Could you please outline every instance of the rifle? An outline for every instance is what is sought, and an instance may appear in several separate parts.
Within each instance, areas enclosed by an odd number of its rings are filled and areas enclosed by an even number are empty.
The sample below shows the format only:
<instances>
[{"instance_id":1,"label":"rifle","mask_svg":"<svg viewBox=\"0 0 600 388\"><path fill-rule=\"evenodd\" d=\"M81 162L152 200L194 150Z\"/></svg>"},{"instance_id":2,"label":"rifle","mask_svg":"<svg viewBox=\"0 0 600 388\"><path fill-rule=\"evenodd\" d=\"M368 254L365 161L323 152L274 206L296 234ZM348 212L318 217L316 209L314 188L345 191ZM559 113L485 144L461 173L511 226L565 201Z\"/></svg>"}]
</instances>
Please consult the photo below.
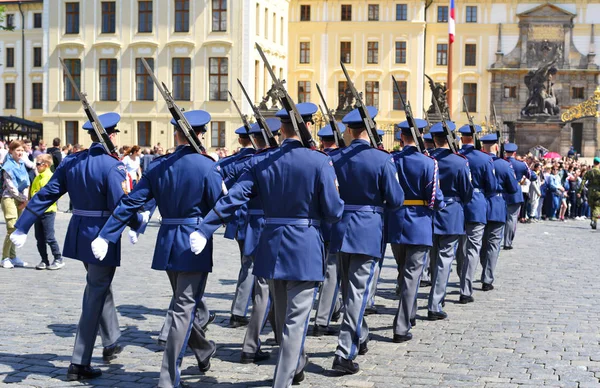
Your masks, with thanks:
<instances>
[{"instance_id":1,"label":"rifle","mask_svg":"<svg viewBox=\"0 0 600 388\"><path fill-rule=\"evenodd\" d=\"M242 122L247 134L248 135L254 149L258 148L255 142L255 141L251 135L250 132L251 127L247 119L247 116L243 114L242 113L233 96L231 92L228 89L228 93L237 111L241 118Z\"/></svg>"},{"instance_id":2,"label":"rifle","mask_svg":"<svg viewBox=\"0 0 600 388\"><path fill-rule=\"evenodd\" d=\"M309 129L297 109L296 105L283 86L283 84L276 76L271 67L271 66L262 49L258 43L255 43L256 47L274 83L273 88L276 95L289 116L297 136L299 137L302 144L307 148L316 149L316 144L310 133Z\"/></svg>"},{"instance_id":3,"label":"rifle","mask_svg":"<svg viewBox=\"0 0 600 388\"><path fill-rule=\"evenodd\" d=\"M457 152L457 148L454 137L453 138L452 133L449 128L443 114L442 113L436 98L433 99L433 100L435 108L438 113L442 117L442 121L441 122L450 150L455 153Z\"/></svg>"},{"instance_id":4,"label":"rifle","mask_svg":"<svg viewBox=\"0 0 600 388\"><path fill-rule=\"evenodd\" d=\"M340 148L346 147L345 141L341 132L333 115L331 109L330 111L328 107L326 101L318 84L316 84L317 89L327 113L324 112L320 105L319 106L324 117L328 117L327 118L332 129L334 140L337 147Z\"/></svg>"},{"instance_id":5,"label":"rifle","mask_svg":"<svg viewBox=\"0 0 600 388\"><path fill-rule=\"evenodd\" d=\"M430 123L427 111L424 109L423 108L424 116L425 121L426 119L427 125L427 130L428 132L431 127L431 123Z\"/></svg>"},{"instance_id":6,"label":"rifle","mask_svg":"<svg viewBox=\"0 0 600 388\"><path fill-rule=\"evenodd\" d=\"M477 150L481 150L481 144L477 135L477 132L475 126L473 122L473 118L470 114L468 108L465 97L463 95L463 103L464 107L469 123L471 137L473 137L475 148Z\"/></svg>"},{"instance_id":7,"label":"rifle","mask_svg":"<svg viewBox=\"0 0 600 388\"><path fill-rule=\"evenodd\" d=\"M402 95L400 88L394 76L392 75L393 84L397 92L400 97L402 105L405 107L405 113L406 117L411 133L414 142L417 149L420 153L424 153L426 149L425 148L424 142L420 134L412 113L410 102L407 103Z\"/></svg>"},{"instance_id":8,"label":"rifle","mask_svg":"<svg viewBox=\"0 0 600 388\"><path fill-rule=\"evenodd\" d=\"M495 105L492 105L493 111L493 116L494 116L493 120L495 123L496 129L496 133L498 140L498 147L499 157L502 158L504 157L504 142L502 138L501 140L501 135L500 126L497 117L496 112Z\"/></svg>"},{"instance_id":9,"label":"rifle","mask_svg":"<svg viewBox=\"0 0 600 388\"><path fill-rule=\"evenodd\" d=\"M59 57L60 62L66 75L79 98L83 106L84 111L100 143L109 155L118 156L117 151L105 129L101 123L96 113L87 100L86 95L80 91L63 59Z\"/></svg>"},{"instance_id":10,"label":"rifle","mask_svg":"<svg viewBox=\"0 0 600 388\"><path fill-rule=\"evenodd\" d=\"M175 101L170 92L164 83L160 83L156 77L153 71L148 64L145 58L141 58L142 63L165 101L170 112L173 118L187 139L189 144L194 148L197 153L203 154L207 153L200 140L194 131L191 125L181 110L176 104Z\"/></svg>"},{"instance_id":11,"label":"rifle","mask_svg":"<svg viewBox=\"0 0 600 388\"><path fill-rule=\"evenodd\" d=\"M260 111L253 103L240 80L237 79L239 85L251 108L252 108L253 112L262 134L266 144L270 147L278 147L279 145L268 125L264 117Z\"/></svg>"},{"instance_id":12,"label":"rifle","mask_svg":"<svg viewBox=\"0 0 600 388\"><path fill-rule=\"evenodd\" d=\"M371 118L369 113L353 83L342 61L339 62L341 66L344 74L347 80L348 86L350 89L356 102L355 105L358 110L368 134L372 146L383 150L384 148L381 140L377 132L375 124Z\"/></svg>"}]
</instances>

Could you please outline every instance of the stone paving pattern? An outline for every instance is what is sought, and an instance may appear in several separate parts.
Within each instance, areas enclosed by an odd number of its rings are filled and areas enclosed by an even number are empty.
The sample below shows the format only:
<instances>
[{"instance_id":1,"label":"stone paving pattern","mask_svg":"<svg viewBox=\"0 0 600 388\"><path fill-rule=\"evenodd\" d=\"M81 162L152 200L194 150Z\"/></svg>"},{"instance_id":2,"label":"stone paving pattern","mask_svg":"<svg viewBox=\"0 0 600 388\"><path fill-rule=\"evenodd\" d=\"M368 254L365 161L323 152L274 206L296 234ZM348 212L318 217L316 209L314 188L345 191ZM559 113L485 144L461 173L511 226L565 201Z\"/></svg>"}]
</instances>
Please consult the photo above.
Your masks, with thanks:
<instances>
[{"instance_id":1,"label":"stone paving pattern","mask_svg":"<svg viewBox=\"0 0 600 388\"><path fill-rule=\"evenodd\" d=\"M425 320L428 288L420 289L419 312L413 340L402 344L391 343L393 317L398 303L394 293L396 269L390 248L387 253L377 298L379 314L366 317L371 329L370 353L357 359L362 370L354 376L338 376L331 369L337 337L307 337L306 348L311 360L302 387L407 387L411 386L504 388L511 387L600 387L600 289L596 283L600 275L600 232L591 231L587 222L546 223L519 225L513 251L502 251L494 291L483 293L476 283L475 304L459 305L456 271L451 274L446 307L448 320L432 322ZM85 384L65 381L66 369L69 364L85 281L84 265L68 259L66 267L58 271L37 271L33 269L0 270L0 386L23 387L73 387ZM118 269L113 285L125 349L118 359L109 364L102 364L100 340L94 353L93 364L104 370L102 378L89 381L85 385L135 388L156 386L162 355L155 341L171 296L166 274L149 269L158 225L155 220L135 247L124 241L122 266ZM243 365L238 362L245 330L228 328L229 311L239 264L237 243L223 238L220 230L215 237L214 272L210 275L206 291L207 303L218 315L207 335L219 345L210 372L200 375L193 356L189 355L183 361L184 381L194 387L270 387L276 357L261 365ZM26 246L18 253L33 266L39 261L32 230ZM59 212L56 227L61 246L70 214ZM267 328L263 333L263 341L273 336ZM269 342L263 349L277 351ZM63 198L59 208L66 209L67 204Z\"/></svg>"}]
</instances>

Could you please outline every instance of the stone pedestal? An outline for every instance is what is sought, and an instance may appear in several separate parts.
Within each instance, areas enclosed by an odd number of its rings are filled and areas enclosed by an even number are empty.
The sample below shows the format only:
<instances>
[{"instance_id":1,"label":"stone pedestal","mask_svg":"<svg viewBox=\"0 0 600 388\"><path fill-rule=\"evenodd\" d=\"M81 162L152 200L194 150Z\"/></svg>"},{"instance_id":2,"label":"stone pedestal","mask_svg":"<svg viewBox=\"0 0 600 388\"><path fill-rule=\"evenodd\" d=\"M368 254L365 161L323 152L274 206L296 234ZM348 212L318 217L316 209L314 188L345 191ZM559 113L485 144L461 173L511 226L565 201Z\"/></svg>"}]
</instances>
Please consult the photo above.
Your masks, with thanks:
<instances>
[{"instance_id":1,"label":"stone pedestal","mask_svg":"<svg viewBox=\"0 0 600 388\"><path fill-rule=\"evenodd\" d=\"M564 129L565 124L557 117L539 116L541 117L521 118L515 122L515 141L519 148L519 153L524 153L535 146L540 145L551 151L560 153L562 155L566 155L569 149L570 143L570 135L569 131Z\"/></svg>"}]
</instances>

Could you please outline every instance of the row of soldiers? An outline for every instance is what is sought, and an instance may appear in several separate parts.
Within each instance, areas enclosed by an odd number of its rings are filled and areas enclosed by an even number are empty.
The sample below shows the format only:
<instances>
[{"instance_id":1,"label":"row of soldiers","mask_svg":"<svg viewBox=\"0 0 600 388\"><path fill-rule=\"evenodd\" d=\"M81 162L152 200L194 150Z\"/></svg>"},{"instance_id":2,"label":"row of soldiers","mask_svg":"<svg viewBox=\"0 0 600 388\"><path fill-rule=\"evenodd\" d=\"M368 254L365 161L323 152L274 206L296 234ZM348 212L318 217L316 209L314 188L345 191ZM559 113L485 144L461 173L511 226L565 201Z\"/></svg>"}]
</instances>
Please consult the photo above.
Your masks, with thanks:
<instances>
[{"instance_id":1,"label":"row of soldiers","mask_svg":"<svg viewBox=\"0 0 600 388\"><path fill-rule=\"evenodd\" d=\"M154 160L132 192L128 193L124 165L105 151L96 132L91 132L92 146L87 150L65 158L48 184L28 204L10 239L19 247L25 243L28 230L43 211L68 191L74 207L68 228L63 255L83 262L87 271L87 283L68 377L69 381L101 376L101 371L90 365L96 335L101 332L104 360L113 360L123 348L110 284L121 259L120 235L128 225L132 242L145 227L156 205L162 217L151 268L166 271L174 293L163 331L166 343L158 386L179 388L181 361L188 346L194 353L201 373L208 371L217 346L205 336L206 325L213 319L202 297L213 262L213 233L223 224L230 225L226 234L237 237L242 256L242 268L232 310L233 321L243 318L252 287L253 307L242 349L241 362L259 362L271 356L260 349L260 332L272 307L272 324L279 351L272 386L279 388L303 381L308 358L303 347L314 299L321 286L314 332L330 334L329 323L335 312L344 311L332 369L349 375L358 372L357 356L368 353L369 329L365 318L387 242L391 244L398 267L399 306L394 320L393 342L410 341L415 323L417 291L423 275L430 276L431 288L428 303L428 319L435 320L447 318L443 309L452 261L456 256L461 285L460 303L471 303L477 262L482 264L483 291L493 290L494 272L505 228L505 247L511 247L518 209L514 220L511 206L523 201L518 182L528 172L512 157L517 146L506 145L507 160L499 154L496 134L480 137L482 151L475 150L472 130L461 127L463 145L459 153L451 152L443 123L433 125L429 132L433 146L424 153L418 152L409 122L398 123L402 150L390 154L374 147L358 109L350 112L341 120L350 131L351 144L337 149L330 125L319 132L324 149L323 153L304 147L290 110L282 109L268 125L282 141L278 147L269 147L260 127L254 124L249 132L238 131L243 148L234 156L217 162L193 149L182 125L173 120L177 151ZM207 111L189 111L184 114L196 135L202 136L211 118ZM99 117L110 139L115 138L119 116L112 112ZM317 106L307 103L294 106L307 124L312 122ZM415 119L420 134L427 125L426 121ZM372 121L378 109L366 107ZM454 132L455 124L447 121L444 125ZM93 125L88 121L83 128L92 131Z\"/></svg>"}]
</instances>

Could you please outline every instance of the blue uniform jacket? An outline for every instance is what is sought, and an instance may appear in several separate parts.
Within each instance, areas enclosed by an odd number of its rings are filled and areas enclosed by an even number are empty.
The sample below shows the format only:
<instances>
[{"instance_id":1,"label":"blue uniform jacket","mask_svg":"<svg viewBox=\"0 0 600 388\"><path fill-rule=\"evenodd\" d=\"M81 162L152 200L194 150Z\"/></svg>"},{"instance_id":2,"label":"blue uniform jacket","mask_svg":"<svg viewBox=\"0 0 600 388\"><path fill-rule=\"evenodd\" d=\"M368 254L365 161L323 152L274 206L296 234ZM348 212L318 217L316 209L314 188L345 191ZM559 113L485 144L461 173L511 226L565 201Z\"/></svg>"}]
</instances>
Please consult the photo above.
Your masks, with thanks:
<instances>
[{"instance_id":1,"label":"blue uniform jacket","mask_svg":"<svg viewBox=\"0 0 600 388\"><path fill-rule=\"evenodd\" d=\"M332 224L327 222L322 222L321 226L321 230L324 242L329 243L331 238ZM331 157L331 156L339 151L339 148L327 148L322 151L324 152Z\"/></svg>"},{"instance_id":2,"label":"blue uniform jacket","mask_svg":"<svg viewBox=\"0 0 600 388\"><path fill-rule=\"evenodd\" d=\"M488 198L488 210L487 217L488 221L506 223L506 202L504 198L504 194L515 194L520 190L520 186L517 181L511 164L506 160L498 157L494 155L493 157L497 186L495 193Z\"/></svg>"},{"instance_id":3,"label":"blue uniform jacket","mask_svg":"<svg viewBox=\"0 0 600 388\"><path fill-rule=\"evenodd\" d=\"M434 219L434 234L443 235L461 235L465 234L465 222L463 205L471 200L473 192L473 186L471 182L468 162L465 157L452 153L449 149L443 148L439 148L434 151L432 156L438 161L439 172L440 176L440 187L443 192L445 207L435 212Z\"/></svg>"},{"instance_id":4,"label":"blue uniform jacket","mask_svg":"<svg viewBox=\"0 0 600 388\"><path fill-rule=\"evenodd\" d=\"M517 182L520 183L523 177L530 179L530 171L526 163L518 160L513 157L508 157L506 160L511 164L514 171ZM515 193L505 193L505 200L507 205L522 203L524 202L521 186L519 183L518 187L518 191Z\"/></svg>"},{"instance_id":5,"label":"blue uniform jacket","mask_svg":"<svg viewBox=\"0 0 600 388\"><path fill-rule=\"evenodd\" d=\"M472 199L465 205L464 210L465 218L466 222L485 224L487 223L487 208L488 204L486 198L495 193L497 185L492 157L484 152L476 150L473 145L469 144L463 146L459 152L467 158L471 175L472 186L474 187Z\"/></svg>"},{"instance_id":6,"label":"blue uniform jacket","mask_svg":"<svg viewBox=\"0 0 600 388\"><path fill-rule=\"evenodd\" d=\"M206 249L198 257L190 250L189 237L201 220L215 204L222 192L222 179L215 169L213 160L209 157L199 154L190 146L179 146L175 152L159 159L152 169L146 172L128 197L123 198L102 230L100 236L110 241L118 239L124 227L124 223L140 208L151 199L155 199L162 217L162 223L158 233L152 265L152 269L188 272L212 272L212 239L208 241ZM190 219L197 218L193 222L170 224L175 219Z\"/></svg>"},{"instance_id":7,"label":"blue uniform jacket","mask_svg":"<svg viewBox=\"0 0 600 388\"><path fill-rule=\"evenodd\" d=\"M386 152L370 147L369 142L364 140L354 140L350 145L333 154L332 158L339 184L340 194L345 203L345 207L342 219L333 226L331 234L330 252L335 253L340 252L365 255L381 259L385 247L384 236L384 217L383 210L395 210L402 206L404 199L404 193L399 183L396 168L392 160L391 155ZM357 209L364 206L364 210Z\"/></svg>"},{"instance_id":8,"label":"blue uniform jacket","mask_svg":"<svg viewBox=\"0 0 600 388\"><path fill-rule=\"evenodd\" d=\"M235 210L258 195L265 215L266 222L257 248L253 274L268 279L308 281L323 281L325 269L323 240L318 222L324 220L335 223L341 216L343 211L343 204L335 185L335 173L329 157L321 153L305 148L298 140L286 139L279 148L274 149L242 175L226 196L221 199L200 225L199 229L207 236L211 236L219 226L233 217ZM306 225L293 225L304 221Z\"/></svg>"},{"instance_id":9,"label":"blue uniform jacket","mask_svg":"<svg viewBox=\"0 0 600 388\"><path fill-rule=\"evenodd\" d=\"M432 226L434 210L444 205L443 195L439 185L438 168L436 160L419 152L415 146L406 146L400 151L392 154L399 176L399 180L405 196L405 201L416 200L424 201L428 204L424 206L406 205L397 210L388 212L387 217L387 242L394 244L423 245L432 246Z\"/></svg>"},{"instance_id":10,"label":"blue uniform jacket","mask_svg":"<svg viewBox=\"0 0 600 388\"><path fill-rule=\"evenodd\" d=\"M110 214L124 195L128 183L126 179L125 166L116 158L107 154L102 145L94 142L89 149L67 156L58 166L49 182L31 200L16 224L16 228L26 233L35 222L40 215L63 195L68 192L74 209L86 211L104 211ZM91 243L97 236L108 217L97 217L73 215L69 223L63 249L63 256L79 260L83 262L103 266L119 266L121 257L120 234L109 245L108 251L104 260L100 261L94 257L91 248ZM141 225L141 216L131 217L130 227L137 230Z\"/></svg>"}]
</instances>

